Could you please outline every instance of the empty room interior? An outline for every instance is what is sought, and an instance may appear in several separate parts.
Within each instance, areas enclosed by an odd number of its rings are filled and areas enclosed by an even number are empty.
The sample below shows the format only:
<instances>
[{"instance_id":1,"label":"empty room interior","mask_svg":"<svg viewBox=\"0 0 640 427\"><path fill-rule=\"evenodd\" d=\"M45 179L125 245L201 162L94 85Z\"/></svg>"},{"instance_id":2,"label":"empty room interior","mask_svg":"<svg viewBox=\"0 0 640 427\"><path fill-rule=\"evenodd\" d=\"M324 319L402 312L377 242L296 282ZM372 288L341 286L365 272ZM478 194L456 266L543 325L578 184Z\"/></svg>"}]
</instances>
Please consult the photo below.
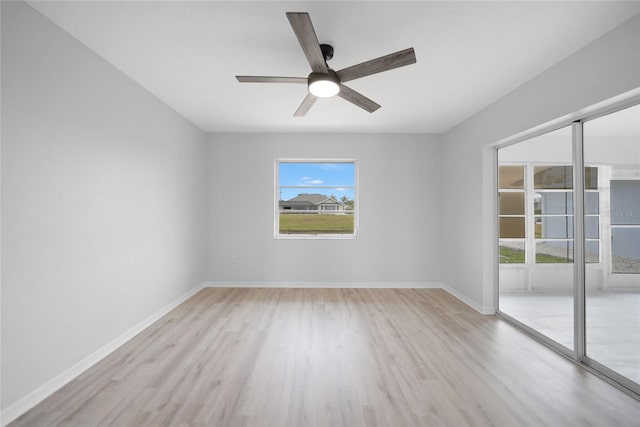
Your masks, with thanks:
<instances>
[{"instance_id":1,"label":"empty room interior","mask_svg":"<svg viewBox=\"0 0 640 427\"><path fill-rule=\"evenodd\" d=\"M0 426L640 426L640 1L408 1L15 1L1 1L1 319Z\"/></svg>"}]
</instances>

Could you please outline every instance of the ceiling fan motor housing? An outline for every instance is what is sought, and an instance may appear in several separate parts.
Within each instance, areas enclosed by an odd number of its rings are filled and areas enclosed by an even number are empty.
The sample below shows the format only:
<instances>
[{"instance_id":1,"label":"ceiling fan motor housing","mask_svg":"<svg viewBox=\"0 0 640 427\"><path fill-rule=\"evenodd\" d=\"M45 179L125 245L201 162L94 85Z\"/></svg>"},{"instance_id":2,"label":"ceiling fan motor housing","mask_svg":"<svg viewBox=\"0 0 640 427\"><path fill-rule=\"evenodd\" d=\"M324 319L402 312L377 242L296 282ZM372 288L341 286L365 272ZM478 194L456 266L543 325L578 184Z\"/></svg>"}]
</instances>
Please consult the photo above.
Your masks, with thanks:
<instances>
[{"instance_id":1,"label":"ceiling fan motor housing","mask_svg":"<svg viewBox=\"0 0 640 427\"><path fill-rule=\"evenodd\" d=\"M334 53L334 49L331 45L327 44L320 44L320 48L325 60L325 62L327 62L333 58Z\"/></svg>"}]
</instances>

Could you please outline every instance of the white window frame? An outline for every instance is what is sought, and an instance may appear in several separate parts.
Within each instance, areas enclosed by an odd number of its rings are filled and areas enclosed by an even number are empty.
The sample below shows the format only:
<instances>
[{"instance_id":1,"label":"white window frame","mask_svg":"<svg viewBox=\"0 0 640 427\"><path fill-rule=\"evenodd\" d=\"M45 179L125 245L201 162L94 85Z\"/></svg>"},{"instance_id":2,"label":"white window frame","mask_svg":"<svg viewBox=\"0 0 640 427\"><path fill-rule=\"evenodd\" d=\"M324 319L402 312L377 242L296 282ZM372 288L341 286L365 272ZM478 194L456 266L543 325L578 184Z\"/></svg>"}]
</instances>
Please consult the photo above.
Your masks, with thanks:
<instances>
[{"instance_id":1,"label":"white window frame","mask_svg":"<svg viewBox=\"0 0 640 427\"><path fill-rule=\"evenodd\" d=\"M357 159L341 159L319 158L274 158L274 239L297 240L349 240L358 239L359 235L359 167ZM280 196L279 167L280 163L348 163L354 165L354 182L353 186L354 198L353 216L354 222L354 230L353 234L280 234L279 229L280 210L279 207ZM302 186L301 184L300 188L307 188L311 189L318 188L318 186ZM337 186L323 186L320 188L341 188Z\"/></svg>"},{"instance_id":2,"label":"white window frame","mask_svg":"<svg viewBox=\"0 0 640 427\"><path fill-rule=\"evenodd\" d=\"M506 189L500 188L498 183L498 201L501 193L522 193L524 198L524 215L514 215L500 214L500 211L498 207L498 222L502 218L518 218L523 217L525 220L525 235L521 238L502 238L498 235L498 245L501 241L510 242L520 242L524 244L525 260L521 263L500 263L498 259L499 267L510 266L515 266L520 267L529 263L527 259L529 252L530 254L529 241L529 237L530 233L528 224L529 220L528 210L529 206L528 193L529 195L528 188L529 179L528 172L528 167L526 163L512 162L506 162L498 165L498 169L501 166L515 166L523 168L523 180L524 184L522 189ZM498 233L500 229L500 223L498 223Z\"/></svg>"},{"instance_id":3,"label":"white window frame","mask_svg":"<svg viewBox=\"0 0 640 427\"><path fill-rule=\"evenodd\" d=\"M568 217L575 218L573 214L535 214L533 199L535 193L569 193L574 194L574 189L534 189L534 171L536 167L559 166L572 166L564 162L527 162L507 161L497 166L524 166L524 189L502 189L498 188L498 192L508 193L525 192L525 238L499 238L498 241L523 241L525 245L525 261L521 263L500 263L498 257L499 268L521 268L525 265L540 268L557 268L561 265L570 265L574 263L544 263L536 261L537 244L545 241L568 242L573 242L575 248L575 237L557 238L537 238L535 234L535 222L537 218L562 217ZM599 185L603 180L602 168L596 164L589 164L584 167L596 168L598 172L598 189L585 189L585 192L598 193L599 206L597 214L585 214L586 217L598 217L598 238L584 238L585 242L597 242L599 249L597 262L590 262L586 264L600 264L604 262L602 245L603 239L602 231L604 228L602 212L603 207L602 190ZM520 215L500 215L498 208L498 218L511 217L520 217Z\"/></svg>"}]
</instances>

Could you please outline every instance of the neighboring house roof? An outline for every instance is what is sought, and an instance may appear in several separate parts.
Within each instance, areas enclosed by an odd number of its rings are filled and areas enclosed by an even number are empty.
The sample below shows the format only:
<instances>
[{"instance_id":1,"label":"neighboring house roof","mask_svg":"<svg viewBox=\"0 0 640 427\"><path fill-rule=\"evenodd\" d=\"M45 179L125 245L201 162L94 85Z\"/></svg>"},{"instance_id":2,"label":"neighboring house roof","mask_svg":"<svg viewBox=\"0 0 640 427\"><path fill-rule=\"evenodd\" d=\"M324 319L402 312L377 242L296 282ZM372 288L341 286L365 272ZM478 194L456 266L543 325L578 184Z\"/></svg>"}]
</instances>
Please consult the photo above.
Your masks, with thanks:
<instances>
[{"instance_id":1,"label":"neighboring house roof","mask_svg":"<svg viewBox=\"0 0 640 427\"><path fill-rule=\"evenodd\" d=\"M286 201L280 201L280 204L293 205L312 205L317 206L324 203L334 203L342 205L340 201L322 194L310 194L304 193Z\"/></svg>"}]
</instances>

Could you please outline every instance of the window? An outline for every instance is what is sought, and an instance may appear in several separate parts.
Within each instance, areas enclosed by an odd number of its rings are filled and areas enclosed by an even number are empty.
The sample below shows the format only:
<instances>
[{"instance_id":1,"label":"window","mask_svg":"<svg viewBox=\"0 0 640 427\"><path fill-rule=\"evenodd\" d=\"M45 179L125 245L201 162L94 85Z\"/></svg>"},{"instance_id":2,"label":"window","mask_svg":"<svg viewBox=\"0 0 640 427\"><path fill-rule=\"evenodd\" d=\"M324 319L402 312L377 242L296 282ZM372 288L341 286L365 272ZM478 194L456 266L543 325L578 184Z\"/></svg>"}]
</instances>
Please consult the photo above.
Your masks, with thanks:
<instances>
[{"instance_id":1,"label":"window","mask_svg":"<svg viewBox=\"0 0 640 427\"><path fill-rule=\"evenodd\" d=\"M357 162L353 160L312 160L276 159L275 164L275 198L274 221L276 238L356 238L358 229L357 200Z\"/></svg>"},{"instance_id":2,"label":"window","mask_svg":"<svg viewBox=\"0 0 640 427\"><path fill-rule=\"evenodd\" d=\"M500 263L525 263L525 198L524 175L524 166L499 166L499 197Z\"/></svg>"},{"instance_id":3,"label":"window","mask_svg":"<svg viewBox=\"0 0 640 427\"><path fill-rule=\"evenodd\" d=\"M534 186L534 211L536 250L535 263L573 263L573 166L533 166ZM586 256L587 262L599 262L599 216L598 171L597 167L585 167L585 208Z\"/></svg>"},{"instance_id":4,"label":"window","mask_svg":"<svg viewBox=\"0 0 640 427\"><path fill-rule=\"evenodd\" d=\"M572 263L573 257L573 166L540 164L515 165L501 164L498 169L499 229L499 263L504 264L523 264L527 262L526 250L530 247L533 254L530 262L537 264L562 263ZM598 167L585 167L585 203L586 261L590 263L598 263L600 259L599 252L599 212ZM528 227L531 222L533 229Z\"/></svg>"},{"instance_id":5,"label":"window","mask_svg":"<svg viewBox=\"0 0 640 427\"><path fill-rule=\"evenodd\" d=\"M610 180L610 213L612 274L640 274L640 179L631 180Z\"/></svg>"}]
</instances>

